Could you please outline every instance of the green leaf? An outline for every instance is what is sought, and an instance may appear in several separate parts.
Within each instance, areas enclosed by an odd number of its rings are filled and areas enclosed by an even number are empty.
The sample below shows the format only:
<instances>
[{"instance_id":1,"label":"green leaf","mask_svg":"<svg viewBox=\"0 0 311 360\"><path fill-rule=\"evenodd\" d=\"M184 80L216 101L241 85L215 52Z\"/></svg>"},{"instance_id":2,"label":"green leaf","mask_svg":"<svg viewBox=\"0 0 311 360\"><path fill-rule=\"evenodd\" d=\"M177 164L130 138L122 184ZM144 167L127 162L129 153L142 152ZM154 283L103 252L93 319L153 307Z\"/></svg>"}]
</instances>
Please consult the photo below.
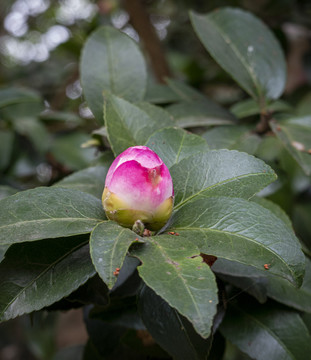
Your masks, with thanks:
<instances>
[{"instance_id":1,"label":"green leaf","mask_svg":"<svg viewBox=\"0 0 311 360\"><path fill-rule=\"evenodd\" d=\"M174 128L165 128L155 132L151 135L146 143L146 147L147 146L157 153L164 162L169 168L183 159L200 152L204 152L208 150L208 145L204 139L198 135L192 134L182 129Z\"/></svg>"},{"instance_id":2,"label":"green leaf","mask_svg":"<svg viewBox=\"0 0 311 360\"><path fill-rule=\"evenodd\" d=\"M274 120L270 122L270 126L276 135L278 137L285 147L307 175L311 175L311 116L305 116L307 117L292 118L282 121L278 122Z\"/></svg>"},{"instance_id":3,"label":"green leaf","mask_svg":"<svg viewBox=\"0 0 311 360\"><path fill-rule=\"evenodd\" d=\"M10 246L11 245L0 245L0 261L1 263L3 259L4 259L6 251L7 251Z\"/></svg>"},{"instance_id":4,"label":"green leaf","mask_svg":"<svg viewBox=\"0 0 311 360\"><path fill-rule=\"evenodd\" d=\"M38 310L55 302L68 295L95 274L95 271L89 255L88 238L87 236L65 238L51 239L33 243L16 244L10 247L4 260L0 265L0 321L7 320L23 314Z\"/></svg>"},{"instance_id":5,"label":"green leaf","mask_svg":"<svg viewBox=\"0 0 311 360\"><path fill-rule=\"evenodd\" d=\"M170 113L174 120L177 125L184 128L191 127L217 125L231 124L235 121L235 117L228 111L212 101L207 98L203 100L189 102L187 101L174 104L167 107L166 110Z\"/></svg>"},{"instance_id":6,"label":"green leaf","mask_svg":"<svg viewBox=\"0 0 311 360\"><path fill-rule=\"evenodd\" d=\"M95 159L95 150L91 148L83 148L80 146L91 138L87 134L80 132L75 132L69 134L63 135L55 139L52 145L50 152L59 163L67 167L72 170L79 170L89 166L90 162Z\"/></svg>"},{"instance_id":7,"label":"green leaf","mask_svg":"<svg viewBox=\"0 0 311 360\"><path fill-rule=\"evenodd\" d=\"M272 298L277 301L299 310L311 313L311 260L306 257L306 270L302 286L298 289L293 286L285 280L277 278L271 276L268 278L267 291L268 296Z\"/></svg>"},{"instance_id":8,"label":"green leaf","mask_svg":"<svg viewBox=\"0 0 311 360\"><path fill-rule=\"evenodd\" d=\"M119 326L124 327L129 329L144 330L145 327L138 313L137 308L137 298L135 294L134 296L122 297L117 297L111 296L110 299L109 305L104 307L93 307L88 315L92 319L99 319L106 323L112 324L115 326Z\"/></svg>"},{"instance_id":9,"label":"green leaf","mask_svg":"<svg viewBox=\"0 0 311 360\"><path fill-rule=\"evenodd\" d=\"M153 122L158 123L163 127L166 123L167 125L165 126L170 126L174 125L172 118L168 112L161 107L150 104L146 102L139 102L135 104L135 105L144 112L151 118Z\"/></svg>"},{"instance_id":10,"label":"green leaf","mask_svg":"<svg viewBox=\"0 0 311 360\"><path fill-rule=\"evenodd\" d=\"M23 102L12 105L7 106L2 110L1 115L2 118L9 120L12 126L17 133L30 139L36 149L41 153L46 152L49 147L50 143L50 136L47 130L44 125L40 122L38 118L40 113L44 110L44 106L42 102Z\"/></svg>"},{"instance_id":11,"label":"green leaf","mask_svg":"<svg viewBox=\"0 0 311 360\"><path fill-rule=\"evenodd\" d=\"M247 93L263 106L265 102L265 98L270 99L277 99L282 93L285 87L286 75L286 65L284 56L281 47L273 34L265 24L252 14L240 9L227 7L218 9L206 15L202 15L190 13L191 21L195 31L205 47L218 64L234 78Z\"/></svg>"},{"instance_id":12,"label":"green leaf","mask_svg":"<svg viewBox=\"0 0 311 360\"><path fill-rule=\"evenodd\" d=\"M303 243L305 247L307 247L309 255L311 255L311 225L310 221L311 215L311 205L310 201L306 201L308 202L301 203L297 203L293 208L293 212L292 217L295 230L298 236Z\"/></svg>"},{"instance_id":13,"label":"green leaf","mask_svg":"<svg viewBox=\"0 0 311 360\"><path fill-rule=\"evenodd\" d=\"M200 198L186 204L173 214L170 229L178 232L182 236L194 241L202 253L230 260L236 261L259 268L264 270L264 264L270 264L269 272L285 278L298 286L302 284L305 260L298 240L292 230L269 210L253 202L237 198L221 197L211 198Z\"/></svg>"},{"instance_id":14,"label":"green leaf","mask_svg":"<svg viewBox=\"0 0 311 360\"><path fill-rule=\"evenodd\" d=\"M234 105L230 108L230 110L236 117L240 119L251 116L260 114L261 110L257 102L252 99L248 99L239 102ZM265 111L268 111L272 113L277 112L291 112L294 110L293 109L289 104L282 100L277 100L267 105Z\"/></svg>"},{"instance_id":15,"label":"green leaf","mask_svg":"<svg viewBox=\"0 0 311 360\"><path fill-rule=\"evenodd\" d=\"M143 104L135 105L113 95L106 96L104 109L106 126L107 128L109 142L115 155L119 154L123 151L132 146L145 144L150 135L157 130L165 127L169 127L173 125L173 123L168 116L162 116L167 113L163 110L153 105L147 104Z\"/></svg>"},{"instance_id":16,"label":"green leaf","mask_svg":"<svg viewBox=\"0 0 311 360\"><path fill-rule=\"evenodd\" d=\"M223 196L238 197L249 198L276 179L276 175L272 169L262 161L254 157L241 152L225 150L214 150L203 153L199 153L182 160L177 164L172 166L170 170L173 179L175 195L175 205L179 207L190 200L196 197Z\"/></svg>"},{"instance_id":17,"label":"green leaf","mask_svg":"<svg viewBox=\"0 0 311 360\"><path fill-rule=\"evenodd\" d=\"M168 78L167 80L166 78L166 82L170 89L178 96L180 101L192 102L193 101L202 101L206 100L206 98L202 93L183 82L178 80Z\"/></svg>"},{"instance_id":18,"label":"green leaf","mask_svg":"<svg viewBox=\"0 0 311 360\"><path fill-rule=\"evenodd\" d=\"M223 259L219 259L213 264L212 269L220 278L240 288L254 296L261 302L265 302L267 297L268 296L281 303L302 311L311 313L311 260L306 257L306 269L303 281L302 286L298 289L288 282L287 280L271 275L270 271L262 269L257 269L251 266L245 265L234 261L230 261ZM271 266L271 264L266 265Z\"/></svg>"},{"instance_id":19,"label":"green leaf","mask_svg":"<svg viewBox=\"0 0 311 360\"><path fill-rule=\"evenodd\" d=\"M41 153L45 153L49 148L51 143L51 139L50 135L45 127L37 118L33 117L29 117L25 116L24 118L17 118L13 121L15 130L20 134L29 138L33 144L36 149Z\"/></svg>"},{"instance_id":20,"label":"green leaf","mask_svg":"<svg viewBox=\"0 0 311 360\"><path fill-rule=\"evenodd\" d=\"M8 186L4 185L0 185L0 200L12 195L18 192L19 190L15 188Z\"/></svg>"},{"instance_id":21,"label":"green leaf","mask_svg":"<svg viewBox=\"0 0 311 360\"><path fill-rule=\"evenodd\" d=\"M5 106L26 102L40 102L42 101L40 95L36 92L30 89L20 88L15 88L11 87L13 88L5 88L0 90L0 108L7 107Z\"/></svg>"},{"instance_id":22,"label":"green leaf","mask_svg":"<svg viewBox=\"0 0 311 360\"><path fill-rule=\"evenodd\" d=\"M68 127L73 128L74 128L79 125L82 125L84 121L81 117L72 112L58 111L54 111L48 110L50 111L45 111L44 113L40 114L40 120L42 120L46 122L61 122L65 123Z\"/></svg>"},{"instance_id":23,"label":"green leaf","mask_svg":"<svg viewBox=\"0 0 311 360\"><path fill-rule=\"evenodd\" d=\"M103 124L103 92L108 91L130 101L139 101L143 99L145 92L147 80L146 67L144 59L136 43L129 37L120 31L108 26L103 26L94 31L87 40L82 51L80 66L82 88L88 104L98 122Z\"/></svg>"},{"instance_id":24,"label":"green leaf","mask_svg":"<svg viewBox=\"0 0 311 360\"><path fill-rule=\"evenodd\" d=\"M205 340L195 332L191 324L174 309L169 306L165 301L149 288L145 286L141 290L139 298L138 308L144 323L151 335L159 345L175 359L191 359L193 360L206 359L211 345L211 336L209 339Z\"/></svg>"},{"instance_id":25,"label":"green leaf","mask_svg":"<svg viewBox=\"0 0 311 360\"><path fill-rule=\"evenodd\" d=\"M10 120L13 124L16 129L22 133L22 128L24 120L26 123L30 119L34 119L38 120L40 113L45 110L44 105L42 101L37 101L35 102L23 102L9 105L2 109L1 110L1 117L6 120Z\"/></svg>"},{"instance_id":26,"label":"green leaf","mask_svg":"<svg viewBox=\"0 0 311 360\"><path fill-rule=\"evenodd\" d=\"M301 314L301 318L302 318L310 333L311 333L311 314L307 313L303 313L305 314Z\"/></svg>"},{"instance_id":27,"label":"green leaf","mask_svg":"<svg viewBox=\"0 0 311 360\"><path fill-rule=\"evenodd\" d=\"M175 104L169 105L166 109L172 116L178 126L185 127L192 127L210 125L230 124L236 119L233 115L225 109L220 106L216 103L209 99L201 93L188 85L180 81L172 79L166 79L167 84L171 90L175 93L178 98L179 102Z\"/></svg>"},{"instance_id":28,"label":"green leaf","mask_svg":"<svg viewBox=\"0 0 311 360\"><path fill-rule=\"evenodd\" d=\"M258 148L261 142L261 137L256 134L252 133L251 128L247 126L218 126L204 133L202 136L206 140L209 145L211 149L225 149L236 150L246 152L253 155Z\"/></svg>"},{"instance_id":29,"label":"green leaf","mask_svg":"<svg viewBox=\"0 0 311 360\"><path fill-rule=\"evenodd\" d=\"M269 210L280 219L281 219L288 228L292 230L293 228L292 224L290 219L284 210L278 205L270 200L256 196L251 198L251 202L252 201L264 207Z\"/></svg>"},{"instance_id":30,"label":"green leaf","mask_svg":"<svg viewBox=\"0 0 311 360\"><path fill-rule=\"evenodd\" d=\"M256 156L260 158L267 163L271 164L275 164L279 158L280 159L282 157L282 153L284 153L284 148L282 144L278 138L274 136L265 136L262 140L256 152Z\"/></svg>"},{"instance_id":31,"label":"green leaf","mask_svg":"<svg viewBox=\"0 0 311 360\"><path fill-rule=\"evenodd\" d=\"M101 152L100 156L99 156L92 162L91 163L92 166L99 166L110 167L115 158L114 154L113 153L111 150L107 150L103 152Z\"/></svg>"},{"instance_id":32,"label":"green leaf","mask_svg":"<svg viewBox=\"0 0 311 360\"><path fill-rule=\"evenodd\" d=\"M100 199L101 199L105 183L105 179L108 171L108 167L102 166L94 166L96 167L91 167L81 170L70 175L55 184L54 183L54 187L60 187L64 188L75 189L92 195Z\"/></svg>"},{"instance_id":33,"label":"green leaf","mask_svg":"<svg viewBox=\"0 0 311 360\"><path fill-rule=\"evenodd\" d=\"M136 296L141 286L142 281L138 274L137 268L140 263L139 259L135 257L129 256L127 254L120 269L120 272L117 278L117 280L113 287L111 291L111 296L119 298L125 298L131 296Z\"/></svg>"},{"instance_id":34,"label":"green leaf","mask_svg":"<svg viewBox=\"0 0 311 360\"><path fill-rule=\"evenodd\" d=\"M270 305L263 306L243 304L243 307L229 306L226 316L220 327L221 333L229 340L252 358L260 360L306 360L306 354L311 354L311 337L309 332L298 313L284 309L276 308L278 307Z\"/></svg>"},{"instance_id":35,"label":"green leaf","mask_svg":"<svg viewBox=\"0 0 311 360\"><path fill-rule=\"evenodd\" d=\"M117 278L115 274L116 268L121 268L129 248L132 243L136 241L143 241L143 239L132 231L126 228L120 226L114 222L105 222L98 224L91 233L90 244L90 249L92 260L97 272L106 284L110 290L116 282Z\"/></svg>"},{"instance_id":36,"label":"green leaf","mask_svg":"<svg viewBox=\"0 0 311 360\"><path fill-rule=\"evenodd\" d=\"M173 90L168 87L168 85L162 84L157 83L149 79L148 78L146 92L145 94L144 101L157 104L165 104L180 100L180 98Z\"/></svg>"},{"instance_id":37,"label":"green leaf","mask_svg":"<svg viewBox=\"0 0 311 360\"><path fill-rule=\"evenodd\" d=\"M309 116L311 112L311 92L309 92L301 99L296 108L297 114L299 116Z\"/></svg>"},{"instance_id":38,"label":"green leaf","mask_svg":"<svg viewBox=\"0 0 311 360\"><path fill-rule=\"evenodd\" d=\"M184 238L167 235L161 235L161 236L145 238L146 243L131 250L131 254L141 259L142 265L138 267L139 274L148 287L152 289L160 296L171 306L188 319L193 325L195 329L204 339L210 335L213 318L216 313L216 306L218 301L217 294L217 287L213 273L205 263L202 263L202 258L198 256L200 252L194 243Z\"/></svg>"},{"instance_id":39,"label":"green leaf","mask_svg":"<svg viewBox=\"0 0 311 360\"><path fill-rule=\"evenodd\" d=\"M85 318L85 322L89 339L84 355L84 359L89 360L97 360L110 359L122 359L126 358L125 352L121 343L121 339L126 333L127 329L122 327L95 319L91 319L86 316ZM127 348L127 353L129 351Z\"/></svg>"},{"instance_id":40,"label":"green leaf","mask_svg":"<svg viewBox=\"0 0 311 360\"><path fill-rule=\"evenodd\" d=\"M3 170L10 164L11 154L12 156L14 138L14 134L12 131L6 130L1 130L0 133L0 170Z\"/></svg>"},{"instance_id":41,"label":"green leaf","mask_svg":"<svg viewBox=\"0 0 311 360\"><path fill-rule=\"evenodd\" d=\"M218 258L213 265L212 269L217 275L221 280L228 282L236 287L241 289L254 297L261 303L265 303L267 300L267 286L268 280L265 273L264 267L260 270L251 266L247 265L234 261L230 261L223 258ZM284 280L286 282L288 281Z\"/></svg>"},{"instance_id":42,"label":"green leaf","mask_svg":"<svg viewBox=\"0 0 311 360\"><path fill-rule=\"evenodd\" d=\"M4 199L0 200L0 215L1 219L0 232L0 245L20 242L38 240L46 238L54 238L89 233L94 227L98 223L105 220L105 216L101 201L90 195L76 190L57 188L40 187L35 189L21 192Z\"/></svg>"}]
</instances>

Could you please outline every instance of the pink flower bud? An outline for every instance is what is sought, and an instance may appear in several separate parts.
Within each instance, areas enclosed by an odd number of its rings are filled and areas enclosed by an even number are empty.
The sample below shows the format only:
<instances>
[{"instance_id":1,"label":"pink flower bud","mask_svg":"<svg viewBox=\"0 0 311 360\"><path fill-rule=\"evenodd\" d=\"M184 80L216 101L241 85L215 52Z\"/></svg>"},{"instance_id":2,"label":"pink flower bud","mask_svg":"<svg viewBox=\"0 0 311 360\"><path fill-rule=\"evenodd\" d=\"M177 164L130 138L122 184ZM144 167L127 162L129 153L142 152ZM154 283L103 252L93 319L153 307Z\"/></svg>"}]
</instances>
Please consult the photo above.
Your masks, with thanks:
<instances>
[{"instance_id":1,"label":"pink flower bud","mask_svg":"<svg viewBox=\"0 0 311 360\"><path fill-rule=\"evenodd\" d=\"M119 155L114 161L108 171L105 182L105 187L102 198L103 206L108 218L117 222L123 226L131 228L136 220L141 220L147 229L152 230L160 230L166 223L171 215L173 207L174 193L172 179L168 169L158 155L146 146L136 146L129 148Z\"/></svg>"}]
</instances>

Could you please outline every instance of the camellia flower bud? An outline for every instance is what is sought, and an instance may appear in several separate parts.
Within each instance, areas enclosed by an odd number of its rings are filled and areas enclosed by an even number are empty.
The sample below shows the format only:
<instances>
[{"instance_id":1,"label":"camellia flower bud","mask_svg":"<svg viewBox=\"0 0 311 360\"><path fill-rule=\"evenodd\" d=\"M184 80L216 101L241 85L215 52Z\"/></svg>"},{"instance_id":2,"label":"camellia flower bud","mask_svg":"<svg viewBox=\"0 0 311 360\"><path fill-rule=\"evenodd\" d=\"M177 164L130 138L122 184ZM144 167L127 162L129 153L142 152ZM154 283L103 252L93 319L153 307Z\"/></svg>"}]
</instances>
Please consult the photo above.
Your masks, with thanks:
<instances>
[{"instance_id":1,"label":"camellia flower bud","mask_svg":"<svg viewBox=\"0 0 311 360\"><path fill-rule=\"evenodd\" d=\"M129 148L119 155L114 161L108 171L105 182L105 187L102 198L103 206L108 218L117 222L122 226L131 228L138 219L150 230L159 230L164 226L170 217L173 209L174 193L172 179L168 169L158 155L146 146L136 146Z\"/></svg>"}]
</instances>

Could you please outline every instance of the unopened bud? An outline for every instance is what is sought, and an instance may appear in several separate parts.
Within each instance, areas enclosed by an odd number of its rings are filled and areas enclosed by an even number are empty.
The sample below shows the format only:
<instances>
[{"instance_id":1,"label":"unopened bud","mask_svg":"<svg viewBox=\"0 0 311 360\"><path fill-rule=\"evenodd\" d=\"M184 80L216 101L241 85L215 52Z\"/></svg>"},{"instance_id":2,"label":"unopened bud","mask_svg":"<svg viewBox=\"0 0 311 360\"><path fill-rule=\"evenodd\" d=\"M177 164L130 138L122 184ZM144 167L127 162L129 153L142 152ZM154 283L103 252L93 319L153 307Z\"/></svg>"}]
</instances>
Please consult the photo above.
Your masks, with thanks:
<instances>
[{"instance_id":1,"label":"unopened bud","mask_svg":"<svg viewBox=\"0 0 311 360\"><path fill-rule=\"evenodd\" d=\"M132 228L132 232L133 231L139 235L142 236L144 232L145 228L145 227L141 220L136 220Z\"/></svg>"},{"instance_id":2,"label":"unopened bud","mask_svg":"<svg viewBox=\"0 0 311 360\"><path fill-rule=\"evenodd\" d=\"M138 219L147 229L154 230L160 230L166 223L171 215L173 207L174 193L172 179L168 169L158 155L146 146L135 146L127 149L116 158L108 171L105 183L105 187L102 198L104 209L108 218L117 222L122 226L132 228L135 223L138 227Z\"/></svg>"}]
</instances>

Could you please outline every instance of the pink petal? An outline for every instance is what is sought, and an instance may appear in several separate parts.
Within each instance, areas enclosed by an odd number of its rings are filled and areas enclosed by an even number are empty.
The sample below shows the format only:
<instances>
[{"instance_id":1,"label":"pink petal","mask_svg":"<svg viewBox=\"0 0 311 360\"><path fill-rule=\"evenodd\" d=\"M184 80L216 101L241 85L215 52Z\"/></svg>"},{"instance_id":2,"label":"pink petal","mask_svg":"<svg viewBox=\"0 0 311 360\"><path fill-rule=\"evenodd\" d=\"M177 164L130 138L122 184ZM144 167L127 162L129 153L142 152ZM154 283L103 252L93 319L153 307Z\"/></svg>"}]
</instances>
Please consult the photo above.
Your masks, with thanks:
<instances>
[{"instance_id":1,"label":"pink petal","mask_svg":"<svg viewBox=\"0 0 311 360\"><path fill-rule=\"evenodd\" d=\"M136 160L127 160L120 163L114 168L114 172L110 178L107 186L110 191L116 194L129 204L130 207L138 210L143 210L152 211L164 201L173 194L172 180L169 171L160 159L161 165L154 157L150 157L149 165L157 163L159 165L151 168L144 167Z\"/></svg>"},{"instance_id":2,"label":"pink petal","mask_svg":"<svg viewBox=\"0 0 311 360\"><path fill-rule=\"evenodd\" d=\"M117 168L125 162L132 160L136 160L139 163L146 168L154 168L158 166L163 164L163 162L156 153L152 151L152 150L145 146L134 146L136 147L131 147L126 150L116 157L108 171L105 182L105 186L109 187L112 176L116 168Z\"/></svg>"}]
</instances>

